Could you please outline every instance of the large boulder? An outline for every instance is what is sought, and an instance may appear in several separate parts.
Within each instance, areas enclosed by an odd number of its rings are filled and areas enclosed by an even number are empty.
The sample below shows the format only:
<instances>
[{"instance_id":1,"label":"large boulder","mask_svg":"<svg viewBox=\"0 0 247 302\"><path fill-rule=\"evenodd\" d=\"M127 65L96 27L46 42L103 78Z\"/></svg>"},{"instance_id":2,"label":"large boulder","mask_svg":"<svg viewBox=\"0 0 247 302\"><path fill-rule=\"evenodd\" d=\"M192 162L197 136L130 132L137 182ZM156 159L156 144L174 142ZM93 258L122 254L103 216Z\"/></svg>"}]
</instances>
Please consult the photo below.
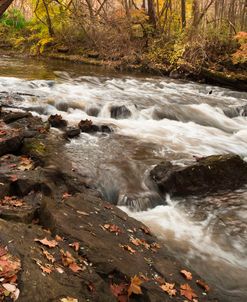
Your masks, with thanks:
<instances>
[{"instance_id":1,"label":"large boulder","mask_svg":"<svg viewBox=\"0 0 247 302\"><path fill-rule=\"evenodd\" d=\"M220 190L231 190L236 188L247 182L247 164L237 155L229 154L227 155L215 155L198 159L195 163L189 166L183 167L169 163L171 162L163 162L155 167L150 173L151 178L157 185L162 194L169 193L174 195L183 196L193 194L200 194L208 192L214 192Z\"/></svg>"},{"instance_id":2,"label":"large boulder","mask_svg":"<svg viewBox=\"0 0 247 302\"><path fill-rule=\"evenodd\" d=\"M131 111L124 105L120 106L112 106L110 110L111 116L111 118L118 119L125 119L130 117L131 115Z\"/></svg>"}]
</instances>

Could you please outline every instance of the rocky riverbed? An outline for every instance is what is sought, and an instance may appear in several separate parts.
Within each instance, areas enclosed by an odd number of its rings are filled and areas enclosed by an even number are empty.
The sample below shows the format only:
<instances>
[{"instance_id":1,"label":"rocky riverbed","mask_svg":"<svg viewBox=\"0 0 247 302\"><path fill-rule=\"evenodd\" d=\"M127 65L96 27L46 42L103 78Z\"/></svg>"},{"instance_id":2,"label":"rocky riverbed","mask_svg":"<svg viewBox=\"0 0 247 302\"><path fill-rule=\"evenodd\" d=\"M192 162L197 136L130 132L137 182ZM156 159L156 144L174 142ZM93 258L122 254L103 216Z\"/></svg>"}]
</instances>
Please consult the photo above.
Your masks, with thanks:
<instances>
[{"instance_id":1,"label":"rocky riverbed","mask_svg":"<svg viewBox=\"0 0 247 302\"><path fill-rule=\"evenodd\" d=\"M0 150L0 230L0 270L0 301L37 301L157 301L218 301L212 285L207 285L198 275L192 272L192 278L185 265L176 261L165 246L149 230L146 226L130 217L115 206L103 200L99 192L87 183L87 179L78 173L71 165L65 154L59 151L68 137L50 129L49 124L25 112L11 111L1 109Z\"/></svg>"}]
</instances>

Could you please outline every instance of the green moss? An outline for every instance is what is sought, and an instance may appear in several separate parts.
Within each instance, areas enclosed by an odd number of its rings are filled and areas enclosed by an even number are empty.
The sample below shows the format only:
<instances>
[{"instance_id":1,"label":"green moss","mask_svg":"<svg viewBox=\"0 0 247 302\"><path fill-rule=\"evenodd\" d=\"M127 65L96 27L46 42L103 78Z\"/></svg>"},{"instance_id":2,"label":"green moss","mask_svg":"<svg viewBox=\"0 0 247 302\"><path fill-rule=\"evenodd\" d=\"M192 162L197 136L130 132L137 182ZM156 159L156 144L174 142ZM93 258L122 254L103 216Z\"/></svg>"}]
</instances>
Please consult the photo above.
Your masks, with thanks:
<instances>
[{"instance_id":1,"label":"green moss","mask_svg":"<svg viewBox=\"0 0 247 302\"><path fill-rule=\"evenodd\" d=\"M39 140L35 139L36 140L26 141L25 140L24 144L23 148L29 153L33 155L39 155L43 156L45 155L47 150L46 151L46 146L41 142Z\"/></svg>"}]
</instances>

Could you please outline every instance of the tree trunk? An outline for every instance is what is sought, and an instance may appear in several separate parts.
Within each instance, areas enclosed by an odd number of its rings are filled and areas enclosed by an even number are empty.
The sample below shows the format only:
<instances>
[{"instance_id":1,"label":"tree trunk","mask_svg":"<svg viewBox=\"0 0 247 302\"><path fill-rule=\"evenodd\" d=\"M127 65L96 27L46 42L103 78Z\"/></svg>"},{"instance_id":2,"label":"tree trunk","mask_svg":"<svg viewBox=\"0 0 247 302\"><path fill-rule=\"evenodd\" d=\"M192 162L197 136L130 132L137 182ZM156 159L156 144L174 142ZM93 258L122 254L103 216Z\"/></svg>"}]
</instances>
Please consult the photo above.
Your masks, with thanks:
<instances>
[{"instance_id":1,"label":"tree trunk","mask_svg":"<svg viewBox=\"0 0 247 302\"><path fill-rule=\"evenodd\" d=\"M2 0L0 4L0 18L7 9L13 1L14 0Z\"/></svg>"},{"instance_id":2,"label":"tree trunk","mask_svg":"<svg viewBox=\"0 0 247 302\"><path fill-rule=\"evenodd\" d=\"M48 4L47 4L45 0L43 0L43 4L45 8L46 12L46 20L49 33L49 34L51 37L54 36L54 31L50 15L49 10Z\"/></svg>"},{"instance_id":3,"label":"tree trunk","mask_svg":"<svg viewBox=\"0 0 247 302\"><path fill-rule=\"evenodd\" d=\"M153 0L148 0L148 11L149 19L150 23L154 26L155 29L156 27L157 24L155 23L157 22L156 18L156 14Z\"/></svg>"},{"instance_id":4,"label":"tree trunk","mask_svg":"<svg viewBox=\"0 0 247 302\"><path fill-rule=\"evenodd\" d=\"M181 0L181 12L182 28L184 29L186 26L186 0Z\"/></svg>"}]
</instances>

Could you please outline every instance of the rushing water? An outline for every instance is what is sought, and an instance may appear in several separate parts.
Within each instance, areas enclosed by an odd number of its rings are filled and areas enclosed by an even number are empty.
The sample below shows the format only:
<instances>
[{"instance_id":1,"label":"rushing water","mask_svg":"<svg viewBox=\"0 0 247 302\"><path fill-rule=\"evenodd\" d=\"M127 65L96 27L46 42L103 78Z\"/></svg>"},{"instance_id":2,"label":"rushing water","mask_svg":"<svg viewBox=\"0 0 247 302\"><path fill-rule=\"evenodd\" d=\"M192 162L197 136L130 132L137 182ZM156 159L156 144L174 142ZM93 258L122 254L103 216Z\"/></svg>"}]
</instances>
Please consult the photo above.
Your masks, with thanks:
<instances>
[{"instance_id":1,"label":"rushing water","mask_svg":"<svg viewBox=\"0 0 247 302\"><path fill-rule=\"evenodd\" d=\"M72 125L76 124L82 119L92 119L94 123L111 125L115 133L90 135L84 134L67 144L66 151L76 169L98 187L108 200L118 205L130 215L147 224L165 243L174 254L186 265L191 267L207 280L215 285L225 301L234 302L247 301L247 188L243 187L235 192L221 193L198 198L194 197L176 199L169 196L162 198L155 190L148 179L149 170L156 164L165 159L181 165L193 162L193 156L204 156L214 154L235 153L247 159L247 118L240 114L231 118L227 116L238 106L247 105L247 93L206 85L171 80L166 78L108 73L105 69L80 65L49 61L34 62L30 60L19 60L6 57L0 59L0 96L7 97L10 105L28 109L44 118L50 114L59 113ZM111 117L112 107L125 105L130 116L117 119Z\"/></svg>"}]
</instances>

